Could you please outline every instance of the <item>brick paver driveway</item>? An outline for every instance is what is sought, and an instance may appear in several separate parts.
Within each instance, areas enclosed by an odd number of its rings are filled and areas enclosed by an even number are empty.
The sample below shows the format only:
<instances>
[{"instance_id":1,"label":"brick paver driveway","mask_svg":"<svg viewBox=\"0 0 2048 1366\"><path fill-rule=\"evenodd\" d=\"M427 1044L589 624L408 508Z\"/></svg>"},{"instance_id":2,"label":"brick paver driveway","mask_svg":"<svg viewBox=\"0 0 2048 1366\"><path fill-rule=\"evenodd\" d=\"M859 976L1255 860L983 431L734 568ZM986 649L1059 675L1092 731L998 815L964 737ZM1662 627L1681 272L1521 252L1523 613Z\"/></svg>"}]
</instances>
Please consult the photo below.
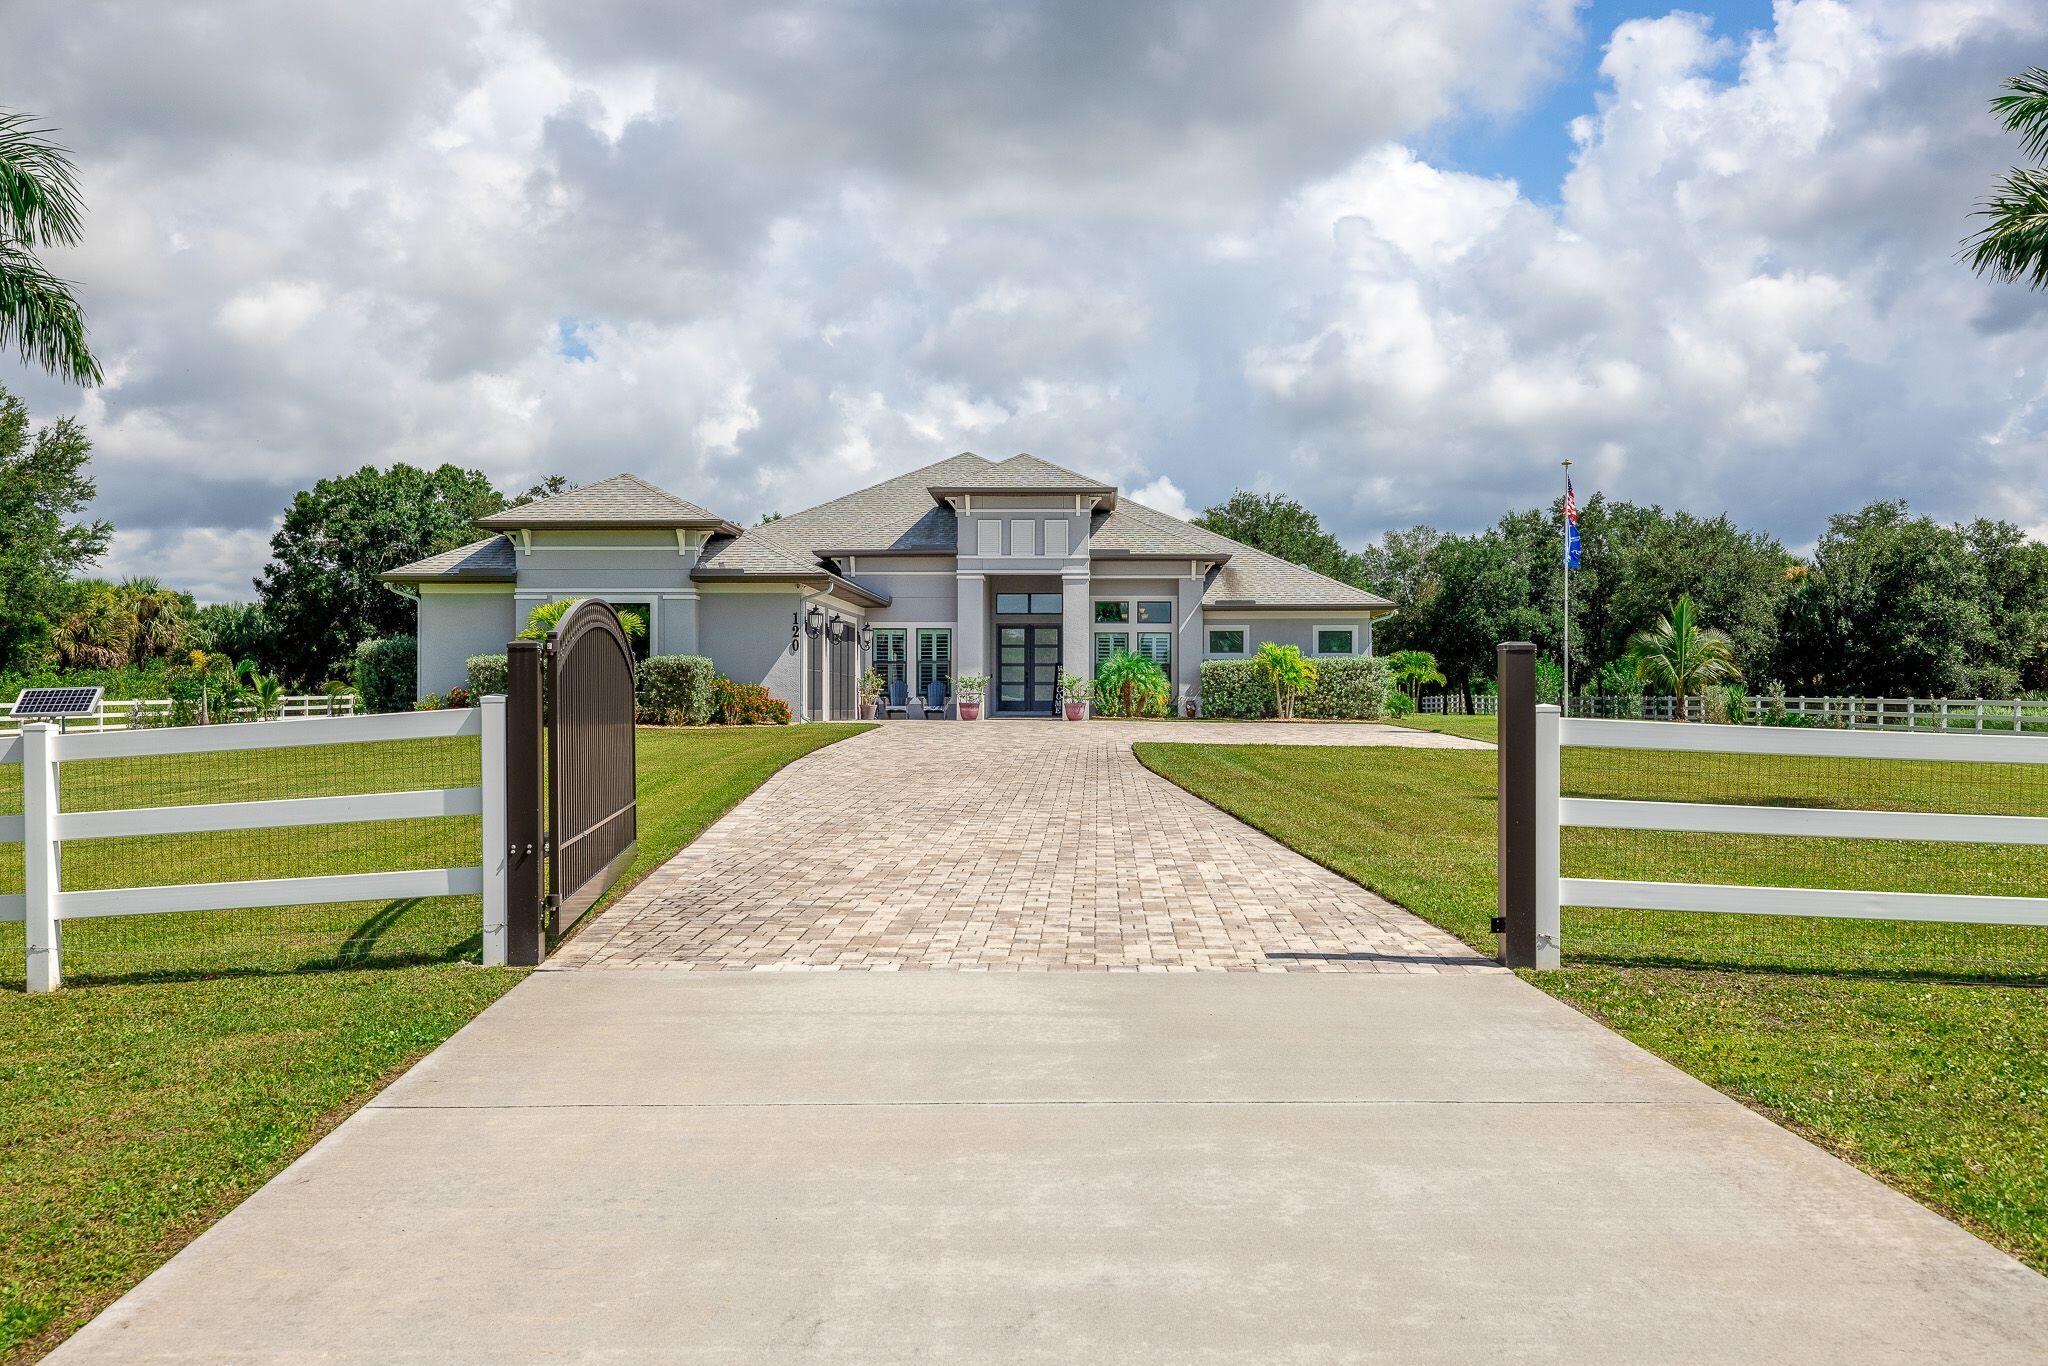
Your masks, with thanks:
<instances>
[{"instance_id":1,"label":"brick paver driveway","mask_svg":"<svg viewBox=\"0 0 2048 1366\"><path fill-rule=\"evenodd\" d=\"M587 927L549 962L552 968L707 970L883 970L941 968L996 970L1486 972L1492 966L1452 937L1288 849L1143 769L1130 750L1134 740L1466 747L1473 742L1401 728L1350 724L1275 726L994 721L974 723L894 722L793 763Z\"/></svg>"}]
</instances>

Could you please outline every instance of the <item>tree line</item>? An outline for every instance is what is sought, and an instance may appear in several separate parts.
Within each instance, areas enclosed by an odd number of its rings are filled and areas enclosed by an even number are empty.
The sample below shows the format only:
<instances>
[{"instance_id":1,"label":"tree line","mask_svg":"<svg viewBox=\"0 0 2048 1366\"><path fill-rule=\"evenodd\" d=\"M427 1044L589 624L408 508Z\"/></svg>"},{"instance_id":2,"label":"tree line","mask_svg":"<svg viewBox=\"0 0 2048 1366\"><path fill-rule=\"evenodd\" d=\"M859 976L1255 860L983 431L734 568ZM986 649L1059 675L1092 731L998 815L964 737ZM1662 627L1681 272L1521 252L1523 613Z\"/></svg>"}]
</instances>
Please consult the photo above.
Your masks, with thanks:
<instances>
[{"instance_id":1,"label":"tree line","mask_svg":"<svg viewBox=\"0 0 2048 1366\"><path fill-rule=\"evenodd\" d=\"M1703 625L1727 634L1735 666L1753 693L1779 687L1792 694L2003 697L2048 689L2048 548L2011 523L1987 518L1949 525L1912 513L1905 501L1879 501L1830 518L1811 555L1794 555L1771 533L1738 527L1726 514L1708 517L1593 495L1580 507L1581 567L1570 575L1574 692L1640 692L1629 642L1689 595ZM1205 527L1391 599L1399 610L1375 631L1380 650L1427 650L1452 688L1468 693L1493 678L1495 645L1506 639L1530 639L1553 660L1562 654L1564 617L1563 502L1508 513L1480 532L1460 535L1424 526L1389 533L1360 551L1348 550L1306 507L1286 496L1240 491L1196 518Z\"/></svg>"}]
</instances>

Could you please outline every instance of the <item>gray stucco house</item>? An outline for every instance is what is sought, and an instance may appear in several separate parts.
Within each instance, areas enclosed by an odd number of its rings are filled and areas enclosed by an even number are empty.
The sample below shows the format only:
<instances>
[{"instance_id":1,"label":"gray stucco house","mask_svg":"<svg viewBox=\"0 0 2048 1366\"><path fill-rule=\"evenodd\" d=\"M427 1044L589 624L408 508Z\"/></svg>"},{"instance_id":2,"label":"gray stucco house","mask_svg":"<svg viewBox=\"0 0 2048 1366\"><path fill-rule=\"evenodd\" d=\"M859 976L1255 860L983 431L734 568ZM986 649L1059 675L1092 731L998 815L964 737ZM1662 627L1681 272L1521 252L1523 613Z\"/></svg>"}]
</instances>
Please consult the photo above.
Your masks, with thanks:
<instances>
[{"instance_id":1,"label":"gray stucco house","mask_svg":"<svg viewBox=\"0 0 2048 1366\"><path fill-rule=\"evenodd\" d=\"M1122 498L1117 488L1026 454L997 461L964 453L758 527L745 528L631 475L621 475L480 519L488 538L386 573L388 583L418 595L419 685L423 694L461 684L468 656L501 652L536 605L591 595L642 612L654 653L708 655L729 678L763 684L801 719L845 718L857 714L856 678L869 668L903 680L914 696L957 673L989 676L983 716L1052 712L1059 674L1094 675L1097 663L1121 648L1147 655L1165 668L1181 701L1197 701L1202 661L1246 656L1270 639L1318 656L1371 654L1374 619L1394 608L1383 599Z\"/></svg>"}]
</instances>

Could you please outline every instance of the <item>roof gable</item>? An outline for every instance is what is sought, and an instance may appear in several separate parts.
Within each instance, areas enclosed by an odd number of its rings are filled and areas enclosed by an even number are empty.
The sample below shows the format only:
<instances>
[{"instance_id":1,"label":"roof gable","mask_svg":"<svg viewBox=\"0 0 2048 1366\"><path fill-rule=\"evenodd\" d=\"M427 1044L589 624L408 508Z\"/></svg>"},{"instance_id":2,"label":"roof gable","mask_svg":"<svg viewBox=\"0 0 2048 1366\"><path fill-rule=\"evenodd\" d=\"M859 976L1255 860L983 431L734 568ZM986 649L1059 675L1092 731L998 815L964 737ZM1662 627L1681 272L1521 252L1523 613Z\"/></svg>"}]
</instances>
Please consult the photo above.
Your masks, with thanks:
<instances>
[{"instance_id":1,"label":"roof gable","mask_svg":"<svg viewBox=\"0 0 2048 1366\"><path fill-rule=\"evenodd\" d=\"M631 474L622 474L477 519L477 526L492 529L591 527L727 527L738 530L723 518Z\"/></svg>"},{"instance_id":2,"label":"roof gable","mask_svg":"<svg viewBox=\"0 0 2048 1366\"><path fill-rule=\"evenodd\" d=\"M516 559L511 541L504 535L493 536L389 570L378 577L387 581L400 582L431 580L448 580L482 582L512 582L516 576Z\"/></svg>"}]
</instances>

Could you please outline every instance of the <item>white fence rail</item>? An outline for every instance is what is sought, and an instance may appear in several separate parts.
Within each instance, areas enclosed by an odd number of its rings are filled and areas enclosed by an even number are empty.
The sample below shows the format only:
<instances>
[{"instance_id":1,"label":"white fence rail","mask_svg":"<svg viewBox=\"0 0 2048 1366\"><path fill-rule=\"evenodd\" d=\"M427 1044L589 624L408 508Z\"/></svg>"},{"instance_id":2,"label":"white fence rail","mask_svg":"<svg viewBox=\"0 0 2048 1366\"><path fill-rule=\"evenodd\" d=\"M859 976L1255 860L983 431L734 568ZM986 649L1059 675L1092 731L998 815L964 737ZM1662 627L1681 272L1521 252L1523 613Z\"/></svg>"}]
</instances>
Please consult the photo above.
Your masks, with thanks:
<instances>
[{"instance_id":1,"label":"white fence rail","mask_svg":"<svg viewBox=\"0 0 2048 1366\"><path fill-rule=\"evenodd\" d=\"M178 704L171 699L112 699L104 701L96 712L65 719L61 728L68 732L118 731L171 724ZM321 717L351 717L356 715L356 696L351 693L335 695L319 694L288 695L282 698L275 719L295 719ZM0 715L0 735L14 735L33 719ZM232 709L231 718L237 721L257 720L257 710L252 704L244 703Z\"/></svg>"},{"instance_id":2,"label":"white fence rail","mask_svg":"<svg viewBox=\"0 0 2048 1366\"><path fill-rule=\"evenodd\" d=\"M18 735L0 738L0 766L19 765L24 797L22 816L0 816L0 844L20 844L25 868L24 893L0 897L0 921L24 922L28 991L49 992L61 984L61 924L68 919L481 893L483 962L505 963L507 887L505 698L492 695L471 709L327 719L290 719L246 724L67 733L48 723L29 722ZM481 738L481 784L432 790L67 813L61 803L61 765L80 760L272 749L476 735ZM60 849L69 840L481 814L482 826L478 863L454 867L79 891L61 890Z\"/></svg>"},{"instance_id":3,"label":"white fence rail","mask_svg":"<svg viewBox=\"0 0 2048 1366\"><path fill-rule=\"evenodd\" d=\"M1561 875L1561 828L1567 827L1950 842L2048 845L2048 817L1572 798L1561 797L1562 747L1985 763L2048 763L2048 746L2022 736L1801 729L1735 726L1677 726L1641 721L1563 718L1556 706L1538 706L1535 721L1535 793L1536 967L1559 965L1562 905L1686 912L1908 920L1954 923L2048 926L2048 898L1755 886L1568 877Z\"/></svg>"},{"instance_id":4,"label":"white fence rail","mask_svg":"<svg viewBox=\"0 0 2048 1366\"><path fill-rule=\"evenodd\" d=\"M1853 730L1893 730L2002 732L2048 736L2048 699L1875 698L1853 697L1749 697L1746 702L1747 719L1757 722L1780 708L1785 714L1809 718L1819 727ZM1573 718L1676 720L1676 699L1667 695L1581 696L1572 702ZM1439 693L1422 697L1419 710L1428 714L1497 715L1498 697L1492 694L1475 694L1469 714L1459 694ZM1685 699L1685 719L1698 722L1708 719L1705 700L1696 696Z\"/></svg>"}]
</instances>

